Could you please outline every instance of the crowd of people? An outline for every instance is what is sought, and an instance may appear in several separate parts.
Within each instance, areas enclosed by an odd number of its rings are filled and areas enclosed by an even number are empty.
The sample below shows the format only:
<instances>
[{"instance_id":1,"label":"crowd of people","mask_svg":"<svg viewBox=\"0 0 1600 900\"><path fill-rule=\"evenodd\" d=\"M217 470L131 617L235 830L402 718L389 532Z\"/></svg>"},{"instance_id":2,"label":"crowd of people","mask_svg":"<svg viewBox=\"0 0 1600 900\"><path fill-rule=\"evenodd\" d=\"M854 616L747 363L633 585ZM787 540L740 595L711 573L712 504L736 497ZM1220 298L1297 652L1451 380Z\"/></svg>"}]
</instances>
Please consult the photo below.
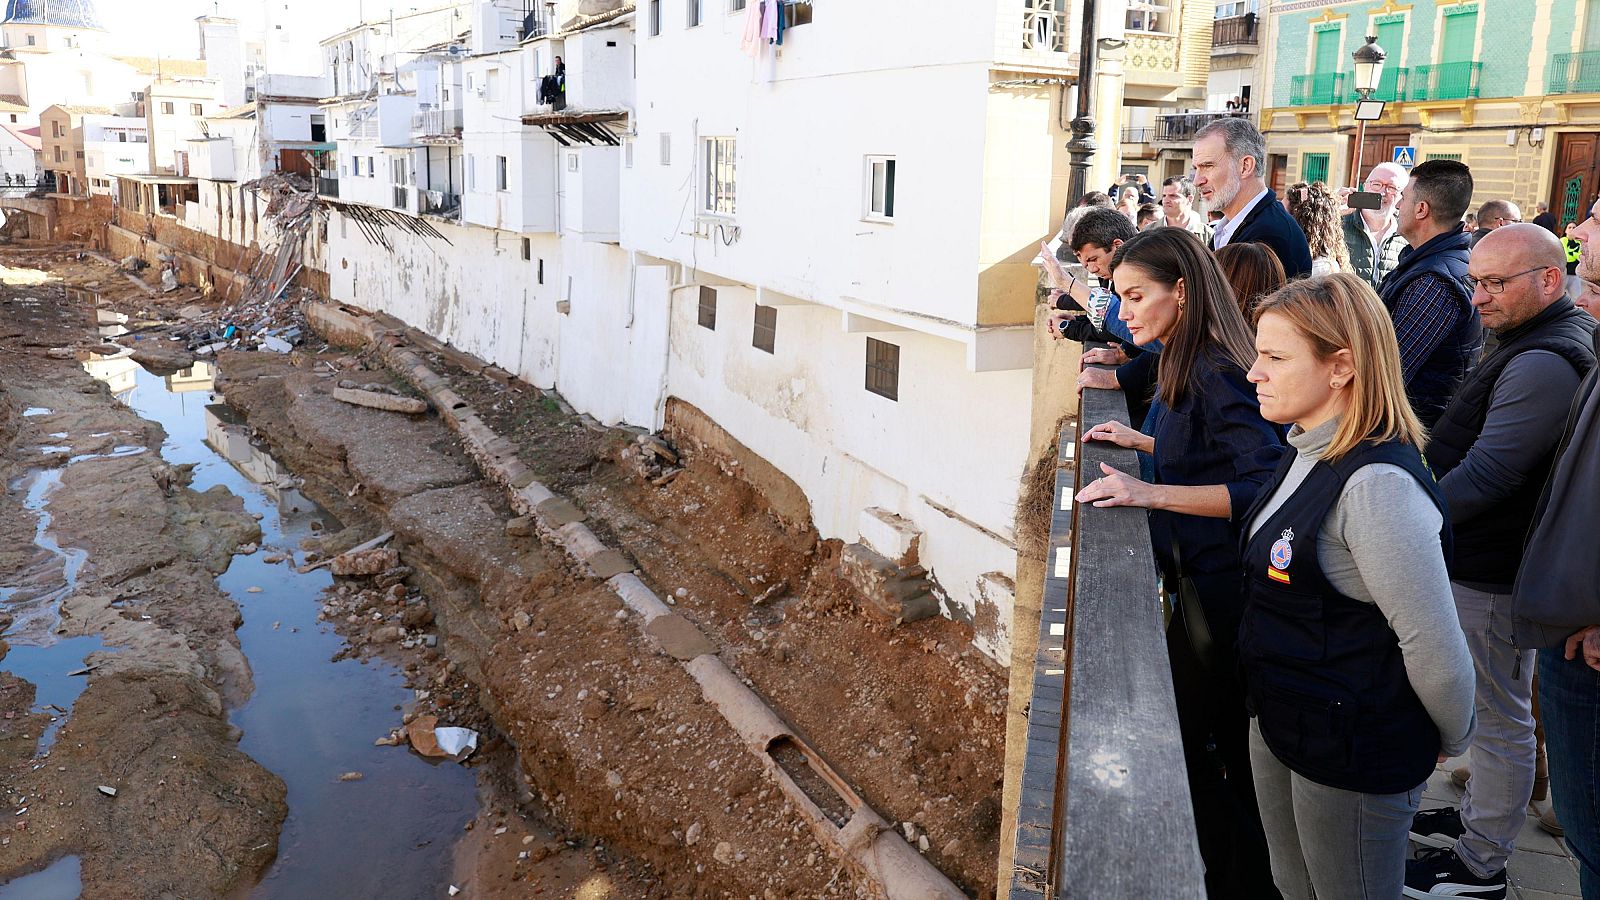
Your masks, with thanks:
<instances>
[{"instance_id":1,"label":"crowd of people","mask_svg":"<svg viewBox=\"0 0 1600 900\"><path fill-rule=\"evenodd\" d=\"M1546 207L1528 224L1509 200L1484 202L1467 225L1474 187L1469 167L1451 159L1374 167L1363 184L1377 208L1345 208L1351 192L1301 182L1279 197L1264 182L1265 139L1247 119L1223 118L1198 132L1192 178L1164 181L1158 207L1131 184L1119 198L1093 192L1065 218L1060 249L1041 254L1051 289L1051 336L1104 344L1084 352L1080 386L1124 391L1130 419L1091 424L1083 438L1136 450L1139 472L1106 467L1077 493L1077 503L1144 508L1170 614L1167 641L1195 820L1212 898L1506 897L1508 863L1533 800L1552 799L1544 824L1564 833L1588 900L1600 897L1600 556L1585 546L1586 514L1600 497L1600 415L1595 328L1600 305L1600 202L1560 229ZM1461 755L1468 762L1450 775L1465 790L1461 807L1421 811L1422 791L1438 764Z\"/></svg>"}]
</instances>

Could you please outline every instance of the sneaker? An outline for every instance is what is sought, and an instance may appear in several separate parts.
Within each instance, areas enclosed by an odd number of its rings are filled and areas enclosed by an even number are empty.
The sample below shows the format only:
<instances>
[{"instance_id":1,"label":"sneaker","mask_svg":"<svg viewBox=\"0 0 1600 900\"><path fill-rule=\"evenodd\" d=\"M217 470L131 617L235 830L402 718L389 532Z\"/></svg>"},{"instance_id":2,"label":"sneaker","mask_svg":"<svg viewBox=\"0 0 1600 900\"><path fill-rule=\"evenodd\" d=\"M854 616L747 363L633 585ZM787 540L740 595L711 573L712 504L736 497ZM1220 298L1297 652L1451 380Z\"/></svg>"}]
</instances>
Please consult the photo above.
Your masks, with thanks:
<instances>
[{"instance_id":1,"label":"sneaker","mask_svg":"<svg viewBox=\"0 0 1600 900\"><path fill-rule=\"evenodd\" d=\"M1432 848L1453 848L1466 829L1461 820L1459 810L1451 808L1441 808L1432 810L1421 811L1415 815L1410 831L1410 839L1420 845Z\"/></svg>"},{"instance_id":2,"label":"sneaker","mask_svg":"<svg viewBox=\"0 0 1600 900\"><path fill-rule=\"evenodd\" d=\"M1503 900L1507 895L1507 881L1505 868L1487 878L1480 878L1468 869L1452 849L1436 848L1421 851L1416 859L1407 861L1404 890L1404 897L1421 899L1443 897L1478 898L1482 900Z\"/></svg>"}]
</instances>

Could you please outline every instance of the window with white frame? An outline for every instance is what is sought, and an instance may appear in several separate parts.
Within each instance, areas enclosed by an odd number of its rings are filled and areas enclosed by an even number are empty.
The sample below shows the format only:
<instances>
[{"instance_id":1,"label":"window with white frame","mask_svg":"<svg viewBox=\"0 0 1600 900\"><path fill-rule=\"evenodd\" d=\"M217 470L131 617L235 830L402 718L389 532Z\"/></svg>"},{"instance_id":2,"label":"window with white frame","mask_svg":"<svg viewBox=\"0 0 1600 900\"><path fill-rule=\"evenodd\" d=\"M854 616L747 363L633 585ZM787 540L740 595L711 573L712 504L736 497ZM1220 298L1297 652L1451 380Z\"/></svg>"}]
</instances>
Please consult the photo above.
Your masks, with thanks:
<instances>
[{"instance_id":1,"label":"window with white frame","mask_svg":"<svg viewBox=\"0 0 1600 900\"><path fill-rule=\"evenodd\" d=\"M702 140L704 186L703 211L715 215L734 215L736 211L736 139L731 137L709 137Z\"/></svg>"},{"instance_id":2,"label":"window with white frame","mask_svg":"<svg viewBox=\"0 0 1600 900\"><path fill-rule=\"evenodd\" d=\"M1248 13L1255 13L1259 11L1259 0L1225 0L1225 2L1216 2L1215 7L1215 13L1214 18L1221 19L1242 16Z\"/></svg>"},{"instance_id":3,"label":"window with white frame","mask_svg":"<svg viewBox=\"0 0 1600 900\"><path fill-rule=\"evenodd\" d=\"M662 14L661 5L662 0L649 0L648 13L648 32L649 36L659 36L661 33Z\"/></svg>"},{"instance_id":4,"label":"window with white frame","mask_svg":"<svg viewBox=\"0 0 1600 900\"><path fill-rule=\"evenodd\" d=\"M865 207L865 217L874 220L893 220L895 213L895 192L896 158L891 156L868 156L866 160Z\"/></svg>"},{"instance_id":5,"label":"window with white frame","mask_svg":"<svg viewBox=\"0 0 1600 900\"><path fill-rule=\"evenodd\" d=\"M1128 7L1126 26L1127 31L1158 33L1170 33L1170 25L1171 9L1169 5L1148 0L1132 0Z\"/></svg>"},{"instance_id":6,"label":"window with white frame","mask_svg":"<svg viewBox=\"0 0 1600 900\"><path fill-rule=\"evenodd\" d=\"M467 182L469 190L476 190L475 159L475 155L468 155L466 161Z\"/></svg>"},{"instance_id":7,"label":"window with white frame","mask_svg":"<svg viewBox=\"0 0 1600 900\"><path fill-rule=\"evenodd\" d=\"M508 190L509 176L508 157L502 155L496 157L497 161L496 184L497 190L502 191Z\"/></svg>"},{"instance_id":8,"label":"window with white frame","mask_svg":"<svg viewBox=\"0 0 1600 900\"><path fill-rule=\"evenodd\" d=\"M729 7L730 13L737 12L745 10L747 4L747 0L730 0Z\"/></svg>"},{"instance_id":9,"label":"window with white frame","mask_svg":"<svg viewBox=\"0 0 1600 900\"><path fill-rule=\"evenodd\" d=\"M687 20L686 27L692 28L701 25L703 18L703 0L685 0Z\"/></svg>"},{"instance_id":10,"label":"window with white frame","mask_svg":"<svg viewBox=\"0 0 1600 900\"><path fill-rule=\"evenodd\" d=\"M800 25L810 24L812 20L813 4L810 0L782 0L781 8L784 19L784 28L790 28Z\"/></svg>"},{"instance_id":11,"label":"window with white frame","mask_svg":"<svg viewBox=\"0 0 1600 900\"><path fill-rule=\"evenodd\" d=\"M672 145L670 133L664 132L659 134L659 163L663 166L669 166L671 163L671 149Z\"/></svg>"}]
</instances>

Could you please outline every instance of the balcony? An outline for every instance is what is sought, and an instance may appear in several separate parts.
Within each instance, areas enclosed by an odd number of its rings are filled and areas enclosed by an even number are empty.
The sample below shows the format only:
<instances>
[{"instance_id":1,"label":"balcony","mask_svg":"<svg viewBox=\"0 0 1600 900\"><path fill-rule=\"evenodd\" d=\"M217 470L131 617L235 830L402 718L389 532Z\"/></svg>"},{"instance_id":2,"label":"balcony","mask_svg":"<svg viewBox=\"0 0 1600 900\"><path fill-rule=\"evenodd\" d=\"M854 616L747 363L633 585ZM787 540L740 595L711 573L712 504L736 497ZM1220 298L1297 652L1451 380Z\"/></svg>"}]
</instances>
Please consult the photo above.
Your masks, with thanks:
<instances>
[{"instance_id":1,"label":"balcony","mask_svg":"<svg viewBox=\"0 0 1600 900\"><path fill-rule=\"evenodd\" d=\"M461 210L461 199L459 195L438 191L419 189L418 194L418 214L423 215L432 215L454 220L460 218Z\"/></svg>"},{"instance_id":2,"label":"balcony","mask_svg":"<svg viewBox=\"0 0 1600 900\"><path fill-rule=\"evenodd\" d=\"M412 130L419 140L428 143L454 143L460 141L463 128L463 110L458 107L445 108L425 107L412 116Z\"/></svg>"},{"instance_id":3,"label":"balcony","mask_svg":"<svg viewBox=\"0 0 1600 900\"><path fill-rule=\"evenodd\" d=\"M1198 131L1216 120L1232 117L1247 118L1247 113L1224 111L1174 114L1157 116L1156 132L1150 143L1158 145L1185 145L1192 144Z\"/></svg>"},{"instance_id":4,"label":"balcony","mask_svg":"<svg viewBox=\"0 0 1600 900\"><path fill-rule=\"evenodd\" d=\"M1587 93L1600 92L1600 51L1587 51L1576 53L1562 53L1554 55L1549 66L1547 81L1547 94Z\"/></svg>"},{"instance_id":5,"label":"balcony","mask_svg":"<svg viewBox=\"0 0 1600 900\"><path fill-rule=\"evenodd\" d=\"M315 179L315 185L317 194L324 197L333 198L339 198L339 178L318 174Z\"/></svg>"},{"instance_id":6,"label":"balcony","mask_svg":"<svg viewBox=\"0 0 1600 900\"><path fill-rule=\"evenodd\" d=\"M1346 85L1348 77L1346 72L1294 76L1291 80L1290 106L1330 105L1344 102L1347 95Z\"/></svg>"},{"instance_id":7,"label":"balcony","mask_svg":"<svg viewBox=\"0 0 1600 900\"><path fill-rule=\"evenodd\" d=\"M1123 127L1121 135L1121 144L1141 144L1150 143L1156 132L1155 127L1143 126L1141 127Z\"/></svg>"},{"instance_id":8,"label":"balcony","mask_svg":"<svg viewBox=\"0 0 1600 900\"><path fill-rule=\"evenodd\" d=\"M1453 62L1413 67L1410 71L1406 99L1410 101L1455 100L1479 97L1482 62Z\"/></svg>"},{"instance_id":9,"label":"balcony","mask_svg":"<svg viewBox=\"0 0 1600 900\"><path fill-rule=\"evenodd\" d=\"M1371 99L1389 102L1405 101L1411 69L1404 67L1386 67L1380 77L1379 85ZM1356 94L1352 80L1348 101L1352 103L1359 99Z\"/></svg>"},{"instance_id":10,"label":"balcony","mask_svg":"<svg viewBox=\"0 0 1600 900\"><path fill-rule=\"evenodd\" d=\"M1212 41L1212 56L1221 56L1255 52L1258 41L1258 18L1256 14L1251 13L1244 15L1213 20Z\"/></svg>"}]
</instances>

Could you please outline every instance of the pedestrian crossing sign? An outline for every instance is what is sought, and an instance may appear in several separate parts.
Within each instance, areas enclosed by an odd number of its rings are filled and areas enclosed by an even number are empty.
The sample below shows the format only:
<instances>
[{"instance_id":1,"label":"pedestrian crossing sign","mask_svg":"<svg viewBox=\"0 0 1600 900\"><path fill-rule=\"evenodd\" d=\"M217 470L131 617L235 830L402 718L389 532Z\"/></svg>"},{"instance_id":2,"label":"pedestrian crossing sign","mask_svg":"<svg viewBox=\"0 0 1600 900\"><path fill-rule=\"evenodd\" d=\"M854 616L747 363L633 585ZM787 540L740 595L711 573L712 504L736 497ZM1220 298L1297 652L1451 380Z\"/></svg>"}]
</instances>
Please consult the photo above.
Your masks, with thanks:
<instances>
[{"instance_id":1,"label":"pedestrian crossing sign","mask_svg":"<svg viewBox=\"0 0 1600 900\"><path fill-rule=\"evenodd\" d=\"M1413 146L1398 146L1393 149L1393 162L1407 169L1414 167L1416 156L1416 148Z\"/></svg>"}]
</instances>

